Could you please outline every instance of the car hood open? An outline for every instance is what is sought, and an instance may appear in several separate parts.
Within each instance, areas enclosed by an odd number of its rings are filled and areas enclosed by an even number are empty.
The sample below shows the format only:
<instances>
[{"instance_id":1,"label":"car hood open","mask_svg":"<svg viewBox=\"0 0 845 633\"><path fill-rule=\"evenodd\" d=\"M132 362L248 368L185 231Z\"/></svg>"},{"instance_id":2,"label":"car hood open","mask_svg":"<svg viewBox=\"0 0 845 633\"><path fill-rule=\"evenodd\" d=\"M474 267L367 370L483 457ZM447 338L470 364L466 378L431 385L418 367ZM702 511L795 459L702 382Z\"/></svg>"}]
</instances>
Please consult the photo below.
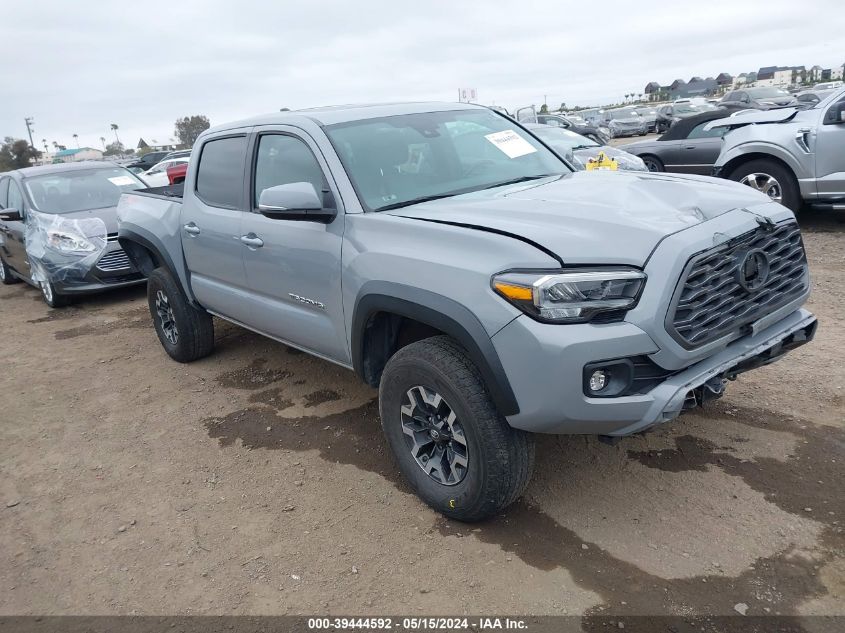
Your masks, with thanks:
<instances>
[{"instance_id":1,"label":"car hood open","mask_svg":"<svg viewBox=\"0 0 845 633\"><path fill-rule=\"evenodd\" d=\"M790 107L792 108L786 108L766 110L751 110L739 113L735 115L712 121L705 126L706 130L722 127L737 128L745 125L754 124L781 123L791 120L799 112L798 108Z\"/></svg>"},{"instance_id":2,"label":"car hood open","mask_svg":"<svg viewBox=\"0 0 845 633\"><path fill-rule=\"evenodd\" d=\"M513 186L501 187L414 205L386 212L401 217L456 225L508 234L534 243L569 264L598 262L642 266L659 242L665 237L733 210L768 203L768 197L744 185L699 176L644 173L590 171L571 174Z\"/></svg>"}]
</instances>

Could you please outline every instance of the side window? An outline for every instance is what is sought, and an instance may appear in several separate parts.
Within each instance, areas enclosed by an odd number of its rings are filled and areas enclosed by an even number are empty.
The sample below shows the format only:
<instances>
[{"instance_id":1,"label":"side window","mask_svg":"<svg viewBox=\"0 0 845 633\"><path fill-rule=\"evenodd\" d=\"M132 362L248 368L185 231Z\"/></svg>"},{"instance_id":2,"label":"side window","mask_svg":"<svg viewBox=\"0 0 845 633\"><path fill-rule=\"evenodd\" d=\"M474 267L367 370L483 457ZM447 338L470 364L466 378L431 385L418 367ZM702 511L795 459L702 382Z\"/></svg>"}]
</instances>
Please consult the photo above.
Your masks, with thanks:
<instances>
[{"instance_id":1,"label":"side window","mask_svg":"<svg viewBox=\"0 0 845 633\"><path fill-rule=\"evenodd\" d=\"M705 121L695 126L689 133L687 139L722 137L728 128L720 127L709 130L704 129L707 124L708 126L709 121Z\"/></svg>"},{"instance_id":2,"label":"side window","mask_svg":"<svg viewBox=\"0 0 845 633\"><path fill-rule=\"evenodd\" d=\"M8 187L10 179L8 178L0 179L0 209L6 208Z\"/></svg>"},{"instance_id":3,"label":"side window","mask_svg":"<svg viewBox=\"0 0 845 633\"><path fill-rule=\"evenodd\" d=\"M246 136L239 136L212 140L204 144L201 152L196 184L196 195L208 205L226 208L240 208L243 183L243 172L246 149Z\"/></svg>"},{"instance_id":4,"label":"side window","mask_svg":"<svg viewBox=\"0 0 845 633\"><path fill-rule=\"evenodd\" d=\"M16 209L23 213L24 209L24 202L22 193L16 182L11 179L8 179L9 183L8 187L8 198L6 208Z\"/></svg>"},{"instance_id":5,"label":"side window","mask_svg":"<svg viewBox=\"0 0 845 633\"><path fill-rule=\"evenodd\" d=\"M260 195L263 190L275 186L300 182L308 182L312 184L319 196L327 187L323 172L315 157L304 141L291 136L270 134L261 136L259 140L254 180L253 205L257 206Z\"/></svg>"}]
</instances>

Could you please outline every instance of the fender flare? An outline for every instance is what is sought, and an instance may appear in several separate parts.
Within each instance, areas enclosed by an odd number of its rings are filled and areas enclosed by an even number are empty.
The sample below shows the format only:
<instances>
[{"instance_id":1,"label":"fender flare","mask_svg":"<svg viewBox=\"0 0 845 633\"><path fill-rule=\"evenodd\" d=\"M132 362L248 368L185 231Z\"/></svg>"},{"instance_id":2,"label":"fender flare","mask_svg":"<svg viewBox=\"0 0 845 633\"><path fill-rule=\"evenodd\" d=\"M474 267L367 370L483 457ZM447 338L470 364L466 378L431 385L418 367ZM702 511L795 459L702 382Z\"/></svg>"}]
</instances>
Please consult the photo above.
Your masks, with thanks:
<instances>
[{"instance_id":1,"label":"fender flare","mask_svg":"<svg viewBox=\"0 0 845 633\"><path fill-rule=\"evenodd\" d=\"M191 291L186 274L186 269L183 261L181 269L175 265L169 253L157 237L140 227L129 229L120 227L118 237L118 241L127 256L138 269L148 276L151 271L143 271L144 263L138 259L134 245L138 245L148 251L156 258L160 265L166 269L181 288L190 303L196 307L200 307Z\"/></svg>"},{"instance_id":2,"label":"fender flare","mask_svg":"<svg viewBox=\"0 0 845 633\"><path fill-rule=\"evenodd\" d=\"M791 170L796 179L808 177L801 163L792 153L775 143L756 140L749 140L724 149L717 161L721 173L726 175L733 170L738 162L743 162L747 160L753 160L752 156L758 154L762 157L773 158L782 163Z\"/></svg>"},{"instance_id":3,"label":"fender flare","mask_svg":"<svg viewBox=\"0 0 845 633\"><path fill-rule=\"evenodd\" d=\"M360 377L364 378L364 358L365 328L371 317L380 312L387 312L418 321L439 330L456 340L466 351L478 369L490 395L501 414L507 416L519 414L519 406L497 352L487 331L475 315L465 306L442 295L403 284L376 281L364 283L356 298L351 327L351 345L353 368Z\"/></svg>"}]
</instances>

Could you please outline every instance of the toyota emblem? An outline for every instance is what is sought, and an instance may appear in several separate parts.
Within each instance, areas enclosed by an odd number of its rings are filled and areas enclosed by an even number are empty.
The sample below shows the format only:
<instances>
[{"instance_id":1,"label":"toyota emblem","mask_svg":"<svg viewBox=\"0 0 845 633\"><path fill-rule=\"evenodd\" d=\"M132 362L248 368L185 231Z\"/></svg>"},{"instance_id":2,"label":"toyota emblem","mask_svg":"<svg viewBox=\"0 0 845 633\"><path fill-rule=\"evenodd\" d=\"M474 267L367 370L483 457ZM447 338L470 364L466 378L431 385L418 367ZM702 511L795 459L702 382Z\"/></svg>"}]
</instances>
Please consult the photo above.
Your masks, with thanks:
<instances>
[{"instance_id":1,"label":"toyota emblem","mask_svg":"<svg viewBox=\"0 0 845 633\"><path fill-rule=\"evenodd\" d=\"M763 250L755 249L746 252L745 254L738 257L740 263L737 269L739 283L746 291L751 292L757 291L765 285L768 279L770 269L768 256Z\"/></svg>"}]
</instances>

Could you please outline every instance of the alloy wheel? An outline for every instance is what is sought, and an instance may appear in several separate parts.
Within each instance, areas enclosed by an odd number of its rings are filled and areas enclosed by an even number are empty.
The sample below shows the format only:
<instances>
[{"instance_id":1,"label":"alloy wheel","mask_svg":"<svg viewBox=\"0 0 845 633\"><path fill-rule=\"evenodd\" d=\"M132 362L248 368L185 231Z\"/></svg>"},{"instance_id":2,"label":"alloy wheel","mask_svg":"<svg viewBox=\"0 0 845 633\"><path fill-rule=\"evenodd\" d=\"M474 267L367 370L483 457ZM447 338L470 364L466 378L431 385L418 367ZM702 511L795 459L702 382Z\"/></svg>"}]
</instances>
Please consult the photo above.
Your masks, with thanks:
<instances>
[{"instance_id":1,"label":"alloy wheel","mask_svg":"<svg viewBox=\"0 0 845 633\"><path fill-rule=\"evenodd\" d=\"M0 281L5 281L6 277L5 269L5 265L3 261L1 259L0 261Z\"/></svg>"},{"instance_id":2,"label":"alloy wheel","mask_svg":"<svg viewBox=\"0 0 845 633\"><path fill-rule=\"evenodd\" d=\"M158 290L156 294L155 306L161 329L164 336L170 344L175 345L178 343L178 331L172 309L166 294L162 290Z\"/></svg>"},{"instance_id":3,"label":"alloy wheel","mask_svg":"<svg viewBox=\"0 0 845 633\"><path fill-rule=\"evenodd\" d=\"M52 285L47 281L41 281L41 287L42 293L44 297L48 304L52 304L53 300L53 292Z\"/></svg>"},{"instance_id":4,"label":"alloy wheel","mask_svg":"<svg viewBox=\"0 0 845 633\"><path fill-rule=\"evenodd\" d=\"M780 183L773 176L763 173L752 173L743 177L740 181L741 184L747 185L769 196L773 201L782 202L783 194Z\"/></svg>"},{"instance_id":5,"label":"alloy wheel","mask_svg":"<svg viewBox=\"0 0 845 633\"><path fill-rule=\"evenodd\" d=\"M433 480L443 485L452 486L461 482L467 474L469 456L466 438L461 424L452 408L440 394L433 390L423 386L415 386L407 391L401 409L401 422L406 446L419 467Z\"/></svg>"},{"instance_id":6,"label":"alloy wheel","mask_svg":"<svg viewBox=\"0 0 845 633\"><path fill-rule=\"evenodd\" d=\"M661 171L658 164L652 159L648 158L642 158L649 172L657 172Z\"/></svg>"}]
</instances>

